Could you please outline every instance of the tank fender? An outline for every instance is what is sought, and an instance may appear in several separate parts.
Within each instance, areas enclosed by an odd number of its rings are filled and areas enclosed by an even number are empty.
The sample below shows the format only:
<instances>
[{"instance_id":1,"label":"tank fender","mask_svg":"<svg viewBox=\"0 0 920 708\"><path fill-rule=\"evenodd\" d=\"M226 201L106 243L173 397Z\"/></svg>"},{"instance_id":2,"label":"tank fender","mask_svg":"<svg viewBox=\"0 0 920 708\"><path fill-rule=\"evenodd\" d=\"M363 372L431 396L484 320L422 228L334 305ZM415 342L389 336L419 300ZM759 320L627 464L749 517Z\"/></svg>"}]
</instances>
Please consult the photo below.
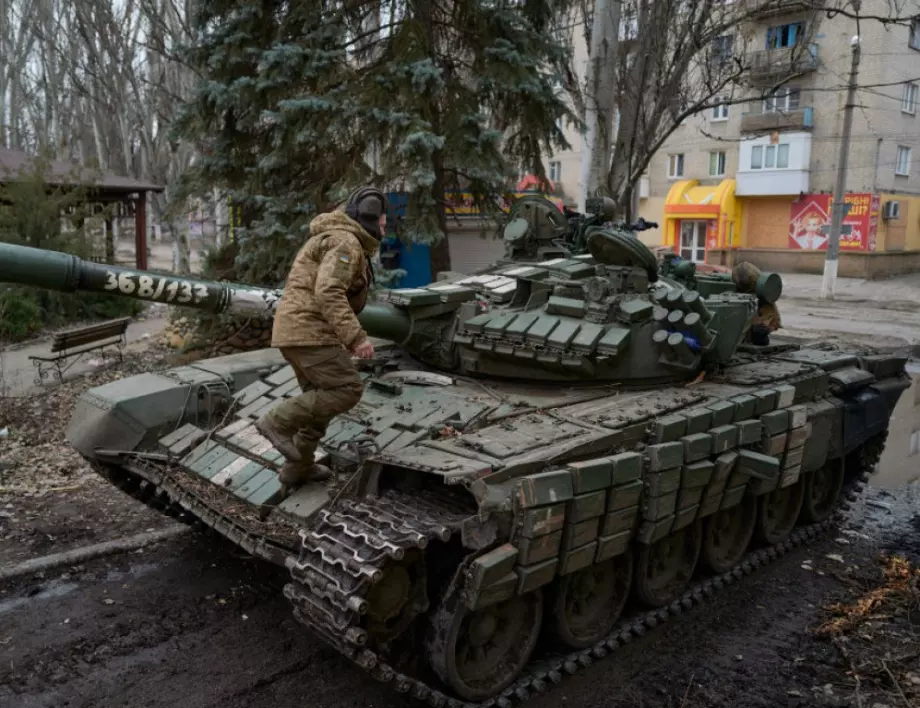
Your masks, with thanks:
<instances>
[{"instance_id":1,"label":"tank fender","mask_svg":"<svg viewBox=\"0 0 920 708\"><path fill-rule=\"evenodd\" d=\"M885 431L888 427L891 413L902 391L909 386L909 381L899 379L880 382L844 397L844 411L843 430L844 452L850 453L871 438Z\"/></svg>"}]
</instances>

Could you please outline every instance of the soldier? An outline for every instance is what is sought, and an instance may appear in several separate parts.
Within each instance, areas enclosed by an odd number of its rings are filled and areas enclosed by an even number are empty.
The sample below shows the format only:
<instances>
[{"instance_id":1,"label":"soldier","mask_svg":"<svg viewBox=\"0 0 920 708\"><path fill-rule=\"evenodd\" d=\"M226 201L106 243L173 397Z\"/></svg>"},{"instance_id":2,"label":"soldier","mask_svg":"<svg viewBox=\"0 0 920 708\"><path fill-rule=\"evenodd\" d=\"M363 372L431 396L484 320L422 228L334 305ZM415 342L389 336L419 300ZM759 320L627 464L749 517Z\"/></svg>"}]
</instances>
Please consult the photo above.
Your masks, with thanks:
<instances>
[{"instance_id":1,"label":"soldier","mask_svg":"<svg viewBox=\"0 0 920 708\"><path fill-rule=\"evenodd\" d=\"M765 346L769 344L769 334L782 326L779 311L775 304L768 303L758 296L758 311L752 321L751 326L745 336L745 341L758 346ZM740 262L732 269L732 279L736 285L738 292L745 293L754 293L757 281L761 274L760 270L749 262Z\"/></svg>"},{"instance_id":2,"label":"soldier","mask_svg":"<svg viewBox=\"0 0 920 708\"><path fill-rule=\"evenodd\" d=\"M256 423L257 428L287 460L278 477L282 484L292 486L330 477L330 470L314 462L315 451L332 418L353 408L363 395L363 383L349 353L360 358L373 358L374 349L356 316L364 307L373 277L370 260L377 251L386 220L386 200L382 191L366 187L355 190L338 210L315 217L310 225L310 236L297 255L289 273L283 296L274 317L272 346L277 347L295 372L303 393L278 405Z\"/></svg>"}]
</instances>

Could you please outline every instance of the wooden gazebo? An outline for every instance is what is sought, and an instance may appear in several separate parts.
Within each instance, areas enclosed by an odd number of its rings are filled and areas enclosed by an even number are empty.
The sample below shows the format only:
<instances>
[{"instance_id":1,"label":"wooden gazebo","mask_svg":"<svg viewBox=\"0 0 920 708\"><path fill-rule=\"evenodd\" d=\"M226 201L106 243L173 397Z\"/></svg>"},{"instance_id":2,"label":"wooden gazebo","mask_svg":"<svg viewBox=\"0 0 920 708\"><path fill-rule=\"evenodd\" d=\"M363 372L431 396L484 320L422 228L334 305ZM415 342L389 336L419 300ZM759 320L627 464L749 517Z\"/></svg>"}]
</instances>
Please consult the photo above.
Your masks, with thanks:
<instances>
[{"instance_id":1,"label":"wooden gazebo","mask_svg":"<svg viewBox=\"0 0 920 708\"><path fill-rule=\"evenodd\" d=\"M158 193L164 191L164 187L130 178L95 171L67 161L52 160L47 162L47 168L44 180L47 185L57 187L80 186L89 190L89 201L98 204L121 204L122 216L133 216L135 220L135 246L136 268L147 269L147 229L146 206L148 192ZM26 152L0 147L0 184L15 181L15 176L29 169L35 158ZM112 226L108 221L105 228L111 230Z\"/></svg>"}]
</instances>

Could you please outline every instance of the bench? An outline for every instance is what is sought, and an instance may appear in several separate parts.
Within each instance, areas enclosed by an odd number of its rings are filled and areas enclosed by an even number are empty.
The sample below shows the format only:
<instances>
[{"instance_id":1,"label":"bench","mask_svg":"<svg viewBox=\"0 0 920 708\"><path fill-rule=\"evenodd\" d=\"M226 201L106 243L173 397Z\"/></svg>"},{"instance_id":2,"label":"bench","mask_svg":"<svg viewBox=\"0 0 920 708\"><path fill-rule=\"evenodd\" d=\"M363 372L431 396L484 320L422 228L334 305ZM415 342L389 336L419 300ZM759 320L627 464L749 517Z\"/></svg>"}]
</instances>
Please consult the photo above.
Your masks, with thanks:
<instances>
[{"instance_id":1,"label":"bench","mask_svg":"<svg viewBox=\"0 0 920 708\"><path fill-rule=\"evenodd\" d=\"M59 382L63 383L63 375L85 354L96 351L102 352L103 358L108 359L105 349L109 347L115 347L114 357L120 362L124 359L121 351L126 345L126 329L132 318L126 317L97 324L65 331L53 336L50 353L54 356L28 356L38 371L34 381L36 385L41 385L52 371L56 371Z\"/></svg>"}]
</instances>

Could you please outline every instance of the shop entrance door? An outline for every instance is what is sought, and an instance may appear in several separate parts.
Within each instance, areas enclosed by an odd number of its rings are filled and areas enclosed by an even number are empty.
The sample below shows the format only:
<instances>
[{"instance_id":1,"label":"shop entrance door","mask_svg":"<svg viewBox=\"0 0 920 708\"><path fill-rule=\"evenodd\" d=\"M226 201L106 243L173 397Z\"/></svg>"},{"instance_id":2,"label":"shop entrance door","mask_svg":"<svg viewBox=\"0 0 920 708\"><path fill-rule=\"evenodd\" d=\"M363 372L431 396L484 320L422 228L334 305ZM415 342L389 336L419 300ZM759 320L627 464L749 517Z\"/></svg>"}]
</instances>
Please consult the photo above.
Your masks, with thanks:
<instances>
[{"instance_id":1,"label":"shop entrance door","mask_svg":"<svg viewBox=\"0 0 920 708\"><path fill-rule=\"evenodd\" d=\"M707 221L702 220L698 221L694 220L681 220L681 235L680 256L682 259L700 263L705 262Z\"/></svg>"}]
</instances>

